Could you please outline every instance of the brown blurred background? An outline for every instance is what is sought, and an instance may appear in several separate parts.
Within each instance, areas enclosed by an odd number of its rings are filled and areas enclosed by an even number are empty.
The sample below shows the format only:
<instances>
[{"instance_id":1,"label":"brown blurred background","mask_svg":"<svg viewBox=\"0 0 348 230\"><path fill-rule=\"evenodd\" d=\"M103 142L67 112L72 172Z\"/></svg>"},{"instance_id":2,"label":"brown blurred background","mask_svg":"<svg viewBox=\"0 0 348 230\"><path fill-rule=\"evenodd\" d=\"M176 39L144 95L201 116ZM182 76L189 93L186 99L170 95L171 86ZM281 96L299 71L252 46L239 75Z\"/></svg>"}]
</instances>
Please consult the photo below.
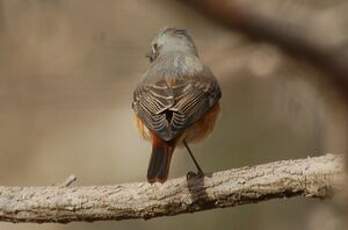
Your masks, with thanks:
<instances>
[{"instance_id":1,"label":"brown blurred background","mask_svg":"<svg viewBox=\"0 0 348 230\"><path fill-rule=\"evenodd\" d=\"M158 0L147 1L105 0L96 1L88 0L1 0L0 8L0 185L47 185L61 182L72 173L78 177L78 185L97 185L139 181L144 181L151 146L140 138L135 128L130 104L134 87L149 65L144 54L149 50L152 37L164 26L177 26L189 29L199 49L201 58L210 66L222 85L223 97L221 102L223 112L213 135L204 142L192 147L205 171L214 171L278 160L320 155L328 152L341 153L346 149L346 130L342 122L347 122L335 95L325 95L325 85L316 84L316 78L320 73L302 63L291 59L271 45L251 42L239 34L230 32L212 23L178 2ZM66 225L50 224L16 224L0 223L0 230L68 230L97 229L101 230L118 229L269 229L340 229L340 223L335 219L334 202L313 200L291 199L266 202L258 204L155 219L147 221L135 220L117 222L75 223ZM179 149L174 156L170 177L184 176L193 166L186 152ZM313 6L317 3L298 0L299 5ZM338 3L334 2L320 6L328 8Z\"/></svg>"}]
</instances>

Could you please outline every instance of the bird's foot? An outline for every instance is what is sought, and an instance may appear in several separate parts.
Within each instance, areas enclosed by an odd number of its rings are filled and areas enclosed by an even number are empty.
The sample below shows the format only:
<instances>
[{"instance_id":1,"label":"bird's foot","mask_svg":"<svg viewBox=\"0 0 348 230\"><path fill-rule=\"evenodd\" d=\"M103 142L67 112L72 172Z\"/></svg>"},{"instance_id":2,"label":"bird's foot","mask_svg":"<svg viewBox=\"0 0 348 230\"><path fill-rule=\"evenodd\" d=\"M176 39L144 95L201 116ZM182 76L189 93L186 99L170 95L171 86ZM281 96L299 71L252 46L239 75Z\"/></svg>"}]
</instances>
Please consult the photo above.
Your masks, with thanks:
<instances>
[{"instance_id":1,"label":"bird's foot","mask_svg":"<svg viewBox=\"0 0 348 230\"><path fill-rule=\"evenodd\" d=\"M204 173L201 171L199 171L196 173L192 171L189 171L186 175L187 180L189 180L195 178L202 178L204 177Z\"/></svg>"}]
</instances>

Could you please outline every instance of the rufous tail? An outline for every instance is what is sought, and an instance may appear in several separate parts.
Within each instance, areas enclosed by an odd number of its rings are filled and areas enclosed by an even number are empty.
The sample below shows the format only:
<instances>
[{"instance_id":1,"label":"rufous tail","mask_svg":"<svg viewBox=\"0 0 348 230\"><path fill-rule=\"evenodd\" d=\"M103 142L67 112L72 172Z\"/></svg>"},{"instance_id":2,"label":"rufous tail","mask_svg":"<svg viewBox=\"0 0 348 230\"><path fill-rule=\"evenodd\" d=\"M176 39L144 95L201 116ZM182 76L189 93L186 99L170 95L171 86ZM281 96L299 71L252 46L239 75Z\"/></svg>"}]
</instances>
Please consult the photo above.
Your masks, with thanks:
<instances>
[{"instance_id":1,"label":"rufous tail","mask_svg":"<svg viewBox=\"0 0 348 230\"><path fill-rule=\"evenodd\" d=\"M152 153L147 173L147 179L149 183L151 183L158 182L163 183L167 180L170 166L170 164L173 152L175 148L175 143L173 142L167 142L161 139L155 135L153 135L152 140L153 145L152 149Z\"/></svg>"}]
</instances>

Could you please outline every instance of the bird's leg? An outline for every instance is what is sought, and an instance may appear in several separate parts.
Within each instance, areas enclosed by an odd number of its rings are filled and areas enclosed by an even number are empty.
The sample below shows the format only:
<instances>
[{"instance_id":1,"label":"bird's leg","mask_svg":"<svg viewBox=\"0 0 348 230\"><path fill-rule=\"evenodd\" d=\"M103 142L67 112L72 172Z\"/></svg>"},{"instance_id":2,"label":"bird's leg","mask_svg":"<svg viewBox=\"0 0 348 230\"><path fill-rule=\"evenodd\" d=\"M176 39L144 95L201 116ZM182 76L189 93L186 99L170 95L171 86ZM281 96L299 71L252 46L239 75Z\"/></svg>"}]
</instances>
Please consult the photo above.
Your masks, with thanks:
<instances>
[{"instance_id":1,"label":"bird's leg","mask_svg":"<svg viewBox=\"0 0 348 230\"><path fill-rule=\"evenodd\" d=\"M187 140L183 140L183 143L188 152L196 167L198 171L197 174L193 172L191 172L191 171L187 173L187 178L191 178L193 176L204 176L204 172L203 171L199 165L193 154L186 141Z\"/></svg>"}]
</instances>

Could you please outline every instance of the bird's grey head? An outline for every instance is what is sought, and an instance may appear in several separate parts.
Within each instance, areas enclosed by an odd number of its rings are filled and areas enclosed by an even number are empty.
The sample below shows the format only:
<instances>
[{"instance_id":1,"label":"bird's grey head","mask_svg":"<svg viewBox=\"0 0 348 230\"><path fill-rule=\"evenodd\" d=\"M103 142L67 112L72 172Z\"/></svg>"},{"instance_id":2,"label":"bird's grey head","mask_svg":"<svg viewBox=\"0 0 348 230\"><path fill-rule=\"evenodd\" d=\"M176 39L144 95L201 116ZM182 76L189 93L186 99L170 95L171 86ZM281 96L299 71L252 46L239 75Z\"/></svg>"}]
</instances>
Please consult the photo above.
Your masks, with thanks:
<instances>
[{"instance_id":1,"label":"bird's grey head","mask_svg":"<svg viewBox=\"0 0 348 230\"><path fill-rule=\"evenodd\" d=\"M163 54L167 54L171 52L178 52L176 51L188 52L197 56L198 56L197 50L190 34L184 29L166 27L159 32L152 41L151 46L151 52L147 56L150 60L152 62L159 56Z\"/></svg>"}]
</instances>

